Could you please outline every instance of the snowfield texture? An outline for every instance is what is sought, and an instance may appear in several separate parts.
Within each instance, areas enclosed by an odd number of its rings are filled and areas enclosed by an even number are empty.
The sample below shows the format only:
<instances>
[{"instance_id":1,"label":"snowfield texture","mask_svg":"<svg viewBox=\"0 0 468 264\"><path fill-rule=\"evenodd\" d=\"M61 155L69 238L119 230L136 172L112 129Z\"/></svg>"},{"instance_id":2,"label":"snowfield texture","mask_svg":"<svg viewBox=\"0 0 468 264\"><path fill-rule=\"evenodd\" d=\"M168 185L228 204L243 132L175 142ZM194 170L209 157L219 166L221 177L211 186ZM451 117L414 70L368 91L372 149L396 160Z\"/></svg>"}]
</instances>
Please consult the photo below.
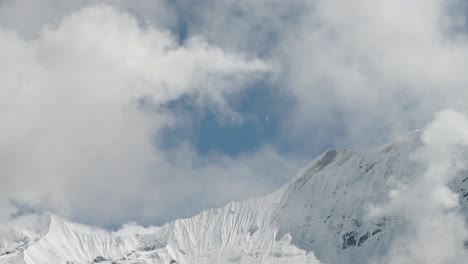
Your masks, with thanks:
<instances>
[{"instance_id":1,"label":"snowfield texture","mask_svg":"<svg viewBox=\"0 0 468 264\"><path fill-rule=\"evenodd\" d=\"M420 132L414 132L408 136L379 148L369 151L348 150L338 151L330 149L299 171L295 177L283 187L268 195L239 202L231 202L222 208L207 210L191 218L178 220L156 228L128 228L114 233L73 223L53 215L21 217L0 230L0 264L24 264L139 263L191 264L200 263L285 263L320 263L350 263L370 263L385 255L395 239L405 233L405 220L395 216L371 216L372 208L388 203L388 194L395 184L406 184L425 169L411 156L421 147ZM468 180L463 170L451 184L451 189L459 194L461 210L467 216Z\"/></svg>"}]
</instances>

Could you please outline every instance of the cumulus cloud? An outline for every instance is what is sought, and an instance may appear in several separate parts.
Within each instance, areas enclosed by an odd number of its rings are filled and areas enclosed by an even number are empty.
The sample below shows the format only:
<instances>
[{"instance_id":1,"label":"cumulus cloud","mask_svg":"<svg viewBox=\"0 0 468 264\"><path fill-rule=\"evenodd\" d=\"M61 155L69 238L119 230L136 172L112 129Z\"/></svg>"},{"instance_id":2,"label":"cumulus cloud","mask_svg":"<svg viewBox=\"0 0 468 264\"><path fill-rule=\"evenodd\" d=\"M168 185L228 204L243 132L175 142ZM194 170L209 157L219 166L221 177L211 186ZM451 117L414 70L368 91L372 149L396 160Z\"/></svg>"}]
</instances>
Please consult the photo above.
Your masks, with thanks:
<instances>
[{"instance_id":1,"label":"cumulus cloud","mask_svg":"<svg viewBox=\"0 0 468 264\"><path fill-rule=\"evenodd\" d=\"M282 66L275 85L295 101L294 107L288 109L288 119L283 121L284 140L312 149L320 146L324 148L334 145L338 147L367 147L385 143L390 139L424 126L437 111L454 106L468 97L466 87L468 80L463 71L466 66L468 51L466 32L466 4L458 0L403 1L399 0L382 3L369 0L326 1L318 0L285 1L266 0L237 2L227 1L202 1L196 5L184 0L185 10L195 10L189 18L189 32L203 35L220 46L260 54Z\"/></svg>"},{"instance_id":2,"label":"cumulus cloud","mask_svg":"<svg viewBox=\"0 0 468 264\"><path fill-rule=\"evenodd\" d=\"M271 65L275 65L275 79L268 84L295 103L278 107L286 118L281 121L276 144L316 153L328 147L365 147L383 143L391 138L424 125L436 111L466 101L468 49L463 0L397 1L379 3L369 0L298 0L290 1L268 0L246 1L110 1L104 0L40 1L0 1L0 17L2 48L0 101L2 110L2 176L5 180L2 204L6 211L15 210L6 200L11 197L18 205L17 197L53 208L66 208L79 211L83 219L101 210L101 214L123 219L128 211L147 222L160 217L170 219L173 213L161 208L143 214L143 207L165 199L165 191L170 184L156 186L155 182L170 182L169 177L173 177L177 186L190 185L175 196L179 208L192 194L204 197L194 208L204 208L218 198L207 198L204 186L221 178L237 186L230 195L235 199L270 189L282 182L281 173L286 177L300 161L286 158L270 146L237 158L219 156L199 157L189 144L183 144L174 152L163 151L147 143L154 141L162 127L182 121L159 106L187 95L194 96L200 105L207 104L228 120L242 120L229 106L228 97L232 92L241 90L256 75L271 71ZM186 177L197 178L206 172L223 177L206 176L204 183L188 181ZM112 4L125 12L103 6L81 9L97 2ZM188 37L180 44L177 38L178 31L186 31ZM120 193L118 201L125 201L121 210L111 194ZM149 190L143 199L132 190ZM111 178L118 187L112 190L107 183ZM105 201L101 207L93 202L96 198ZM15 179L6 179L8 175L15 175ZM110 220L100 219L100 225ZM278 169L270 174L270 167ZM134 175L135 181L125 175ZM163 206L158 202L153 207Z\"/></svg>"},{"instance_id":3,"label":"cumulus cloud","mask_svg":"<svg viewBox=\"0 0 468 264\"><path fill-rule=\"evenodd\" d=\"M468 144L468 119L462 114L451 109L447 109L438 113L433 120L426 128L421 136L423 147L415 154L414 158L427 169L414 179L409 179L409 183L401 185L389 193L390 202L373 213L403 217L408 226L404 230L400 230L400 235L394 242L387 255L377 262L381 263L398 264L441 263L463 263L468 256L464 244L468 236L464 217L460 211L458 195L449 188L449 184L454 180L458 172L467 167L466 148Z\"/></svg>"},{"instance_id":4,"label":"cumulus cloud","mask_svg":"<svg viewBox=\"0 0 468 264\"><path fill-rule=\"evenodd\" d=\"M291 124L300 139L305 131L312 130L320 124L318 137L332 133L337 136L333 141L336 145L359 146L374 145L411 130L419 128L429 121L433 113L449 106L455 106L460 100L465 101L468 95L465 88L468 80L462 69L466 67L468 48L465 32L458 22L465 17L452 11L456 1L389 1L385 3L363 0L343 1L316 1L310 15L304 18L298 33L285 42L284 56L292 68L291 73L287 78L294 96L299 102ZM336 133L337 128L343 132Z\"/></svg>"},{"instance_id":5,"label":"cumulus cloud","mask_svg":"<svg viewBox=\"0 0 468 264\"><path fill-rule=\"evenodd\" d=\"M10 203L24 204L37 210L58 212L79 220L107 226L130 220L137 220L144 223L156 223L176 217L187 216L210 205L219 205L220 201L243 198L256 192L270 190L281 173L295 167L269 147L255 153L233 159L221 155L201 158L187 143L169 153L159 149L155 143L162 128L181 121L161 106L184 96L192 96L200 105L216 108L219 114L229 118L236 118L236 113L229 108L225 100L231 93L245 88L250 81L264 76L272 69L265 62L239 54L227 52L206 42L202 37L192 36L181 46L170 32L157 29L150 24L141 24L134 15L107 5L93 5L74 12L55 23L45 25L38 33L37 37L25 38L15 30L0 27L0 39L3 47L0 52L0 120L0 161L1 173L0 210L2 218L7 218L15 209ZM270 172L277 176L269 177L257 177Z\"/></svg>"},{"instance_id":6,"label":"cumulus cloud","mask_svg":"<svg viewBox=\"0 0 468 264\"><path fill-rule=\"evenodd\" d=\"M464 71L467 67L468 55L466 3L456 0L377 1L365 0L329 1L316 0L312 1L292 1L301 8L292 13L291 2L276 5L277 1L251 1L247 4L223 3L214 17L216 23L205 22L207 27L198 25L193 29L217 40L219 45L258 53L257 48L247 36L253 31L259 30L254 39L256 43L265 43L266 56L280 63L282 71L276 83L294 99L295 103L283 125L287 142L296 142L309 149L330 145L363 148L383 143L392 138L423 127L430 122L434 114L448 107L462 108L468 98L468 78ZM408 233L397 240L389 255L379 259L377 263L462 263L467 257L463 246L468 234L458 207L458 196L447 186L457 171L466 167L466 159L459 145L466 147L467 119L461 114L452 110L444 110L438 114L426 129L422 139L425 146L414 158L428 169L409 185L401 184L390 193L391 203L379 213L402 216L409 221ZM235 33L237 41L231 39L225 45L221 28L232 20L241 19L240 26L230 30ZM262 26L256 26L258 13L266 21L275 20ZM281 16L286 9L293 17Z\"/></svg>"}]
</instances>

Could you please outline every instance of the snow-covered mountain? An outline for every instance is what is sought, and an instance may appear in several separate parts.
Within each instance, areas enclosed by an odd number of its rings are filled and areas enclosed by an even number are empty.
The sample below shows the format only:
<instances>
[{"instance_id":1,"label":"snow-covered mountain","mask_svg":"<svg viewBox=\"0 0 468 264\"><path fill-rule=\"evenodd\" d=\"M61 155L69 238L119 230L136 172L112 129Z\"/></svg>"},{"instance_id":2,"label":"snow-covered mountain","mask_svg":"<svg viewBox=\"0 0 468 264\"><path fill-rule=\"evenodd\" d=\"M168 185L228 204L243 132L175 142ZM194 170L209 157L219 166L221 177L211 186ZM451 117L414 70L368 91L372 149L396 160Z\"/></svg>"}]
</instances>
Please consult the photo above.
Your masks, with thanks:
<instances>
[{"instance_id":1,"label":"snow-covered mountain","mask_svg":"<svg viewBox=\"0 0 468 264\"><path fill-rule=\"evenodd\" d=\"M395 182L408 183L424 170L423 165L411 156L421 147L420 132L414 132L409 135L386 145L369 151L329 149L298 172L296 176L284 186L268 195L239 202L231 202L222 208L207 210L190 218L177 220L161 227L116 232L112 233L70 222L54 215L32 216L17 219L0 231L0 263L54 264L89 263L188 263L318 263L317 258L322 263L368 263L386 254L392 243L405 232L406 222L401 216L369 216L372 206L388 203L389 191ZM468 217L468 175L462 171L450 185L453 191L459 193L461 212Z\"/></svg>"}]
</instances>

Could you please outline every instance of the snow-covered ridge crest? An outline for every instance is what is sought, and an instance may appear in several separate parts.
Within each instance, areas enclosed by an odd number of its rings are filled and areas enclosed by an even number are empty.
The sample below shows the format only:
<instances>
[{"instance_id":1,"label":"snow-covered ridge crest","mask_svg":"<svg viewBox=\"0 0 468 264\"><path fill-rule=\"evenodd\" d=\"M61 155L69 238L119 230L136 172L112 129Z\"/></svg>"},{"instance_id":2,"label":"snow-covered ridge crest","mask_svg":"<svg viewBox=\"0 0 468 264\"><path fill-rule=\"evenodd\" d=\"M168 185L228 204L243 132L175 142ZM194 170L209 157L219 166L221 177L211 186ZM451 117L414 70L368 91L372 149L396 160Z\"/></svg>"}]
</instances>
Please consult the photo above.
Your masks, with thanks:
<instances>
[{"instance_id":1,"label":"snow-covered ridge crest","mask_svg":"<svg viewBox=\"0 0 468 264\"><path fill-rule=\"evenodd\" d=\"M339 150L329 149L309 164L295 177L290 181L281 201L281 208L277 214L278 235L291 234L293 244L307 251L313 251L318 258L324 263L366 263L372 258L384 255L388 247L401 228L403 220L396 217L387 217L375 218L369 217L369 210L371 206L386 203L389 190L394 182L404 183L410 181L422 168L420 164L410 157L422 146L420 138L422 131L415 131L407 135L385 145L371 150Z\"/></svg>"},{"instance_id":2,"label":"snow-covered ridge crest","mask_svg":"<svg viewBox=\"0 0 468 264\"><path fill-rule=\"evenodd\" d=\"M69 262L86 263L91 261L100 256L105 256L111 259L116 259L121 258L132 251L138 244L138 242L134 235L122 236L116 236L104 230L75 223L68 222L58 216L50 215L50 224L48 232L34 244L27 248L24 252L24 258L26 263L55 263L64 263Z\"/></svg>"},{"instance_id":3,"label":"snow-covered ridge crest","mask_svg":"<svg viewBox=\"0 0 468 264\"><path fill-rule=\"evenodd\" d=\"M113 233L104 230L66 221L60 217L49 214L41 217L48 219L47 231L42 232L36 241L25 249L9 252L0 258L0 263L95 263L99 262L106 263L116 262L123 263L273 263L314 263L314 256L290 244L290 236L276 238L277 228L274 223L274 217L284 191L284 187L268 195L239 202L231 202L222 208L207 210L191 218L177 220L158 228L128 227Z\"/></svg>"},{"instance_id":4,"label":"snow-covered ridge crest","mask_svg":"<svg viewBox=\"0 0 468 264\"><path fill-rule=\"evenodd\" d=\"M383 146L370 150L339 150L329 149L298 172L287 184L270 194L238 202L231 202L222 208L210 209L190 218L177 220L157 228L129 228L113 233L72 223L56 216L51 217L48 231L24 249L0 256L0 263L24 263L31 264L54 263L172 263L286 263L318 263L317 257L323 263L368 263L386 255L396 239L408 231L404 217L396 215L370 215L371 207L388 203L390 190L395 189L395 184L407 184L424 172L424 165L413 156L424 145L420 138L424 131L416 131L408 135ZM468 173L460 171L450 184L450 188L460 196L460 211L468 216Z\"/></svg>"},{"instance_id":5,"label":"snow-covered ridge crest","mask_svg":"<svg viewBox=\"0 0 468 264\"><path fill-rule=\"evenodd\" d=\"M112 234L105 230L76 223L70 222L58 216L50 214L46 214L41 216L25 216L13 221L11 225L1 230L2 237L5 241L2 245L2 253L0 259L0 263L65 263L69 262L82 263L89 263L99 256L107 256L110 258L120 258L133 250L138 243L137 239L132 235L123 236ZM11 259L21 260L23 262L13 262Z\"/></svg>"},{"instance_id":6,"label":"snow-covered ridge crest","mask_svg":"<svg viewBox=\"0 0 468 264\"><path fill-rule=\"evenodd\" d=\"M7 255L13 252L23 250L30 246L32 244L36 242L42 237L47 234L49 230L51 219L50 215L46 214L47 215L39 216L34 215L32 216L23 216L18 218L14 220L8 225L4 226L0 226L0 255Z\"/></svg>"}]
</instances>

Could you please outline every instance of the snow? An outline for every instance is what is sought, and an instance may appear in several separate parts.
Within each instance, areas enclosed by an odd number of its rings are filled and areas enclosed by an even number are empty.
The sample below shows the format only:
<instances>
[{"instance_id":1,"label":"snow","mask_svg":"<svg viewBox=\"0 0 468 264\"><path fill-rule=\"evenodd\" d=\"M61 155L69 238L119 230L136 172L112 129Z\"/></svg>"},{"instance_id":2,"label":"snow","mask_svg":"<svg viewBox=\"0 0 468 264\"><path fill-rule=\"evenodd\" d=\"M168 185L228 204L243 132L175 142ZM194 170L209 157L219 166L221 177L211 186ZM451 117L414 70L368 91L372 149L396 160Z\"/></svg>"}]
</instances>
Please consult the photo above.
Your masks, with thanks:
<instances>
[{"instance_id":1,"label":"snow","mask_svg":"<svg viewBox=\"0 0 468 264\"><path fill-rule=\"evenodd\" d=\"M366 263L385 254L394 239L405 230L405 220L395 216L377 217L370 215L372 207L387 203L389 191L395 183L409 182L423 170L422 165L412 158L413 153L421 146L420 131L416 132L381 147L369 151L351 150L328 150L299 171L286 185L267 195L239 202L231 202L222 208L210 209L190 218L177 220L160 227L145 228L126 226L123 230L113 233L71 222L54 215L36 216L27 221L19 220L0 230L0 264L87 263L181 263L249 263L319 263L316 257L323 263ZM464 196L468 187L468 178L461 173L451 185L452 189ZM460 201L463 214L468 214L466 199Z\"/></svg>"},{"instance_id":2,"label":"snow","mask_svg":"<svg viewBox=\"0 0 468 264\"><path fill-rule=\"evenodd\" d=\"M284 190L281 189L266 196L251 199L241 202L231 202L222 208L207 210L191 218L177 220L162 227L147 229L128 227L124 230L113 233L67 221L60 217L53 215L41 216L48 225L46 230L42 230L42 236L26 248L19 248L0 257L0 263L54 264L63 263L93 263L96 259L102 263L110 263L115 260L119 263L172 263L219 263L314 263L315 259L312 253L308 253L290 243L291 238L288 234L280 238L276 237L277 228L274 224L274 218ZM28 235L21 237L22 242L31 239Z\"/></svg>"}]
</instances>

